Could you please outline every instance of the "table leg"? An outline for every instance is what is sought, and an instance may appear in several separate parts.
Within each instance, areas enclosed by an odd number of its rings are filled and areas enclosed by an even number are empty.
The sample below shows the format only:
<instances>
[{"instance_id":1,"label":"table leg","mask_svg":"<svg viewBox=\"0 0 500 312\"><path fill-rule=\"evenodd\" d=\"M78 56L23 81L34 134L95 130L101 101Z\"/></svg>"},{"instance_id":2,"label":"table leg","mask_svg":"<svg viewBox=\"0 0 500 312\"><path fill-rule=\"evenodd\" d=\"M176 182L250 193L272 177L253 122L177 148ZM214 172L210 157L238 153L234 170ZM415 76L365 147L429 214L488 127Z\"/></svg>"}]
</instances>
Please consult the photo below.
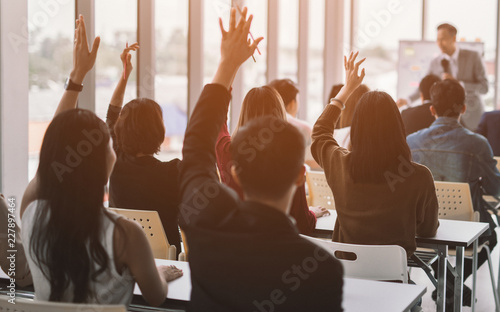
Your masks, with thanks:
<instances>
[{"instance_id":1,"label":"table leg","mask_svg":"<svg viewBox=\"0 0 500 312\"><path fill-rule=\"evenodd\" d=\"M473 265L472 276L473 280L471 296L471 311L474 312L475 310L476 287L477 259L477 250L478 240L473 241L473 252L472 267Z\"/></svg>"},{"instance_id":2,"label":"table leg","mask_svg":"<svg viewBox=\"0 0 500 312\"><path fill-rule=\"evenodd\" d=\"M464 247L456 246L456 263L455 270L457 275L455 279L454 292L454 305L455 311L460 312L462 311L463 285L463 276L464 254Z\"/></svg>"},{"instance_id":3,"label":"table leg","mask_svg":"<svg viewBox=\"0 0 500 312\"><path fill-rule=\"evenodd\" d=\"M445 312L446 284L447 262L448 246L446 245L437 245L438 259L438 277L437 298L436 303L438 312Z\"/></svg>"}]
</instances>

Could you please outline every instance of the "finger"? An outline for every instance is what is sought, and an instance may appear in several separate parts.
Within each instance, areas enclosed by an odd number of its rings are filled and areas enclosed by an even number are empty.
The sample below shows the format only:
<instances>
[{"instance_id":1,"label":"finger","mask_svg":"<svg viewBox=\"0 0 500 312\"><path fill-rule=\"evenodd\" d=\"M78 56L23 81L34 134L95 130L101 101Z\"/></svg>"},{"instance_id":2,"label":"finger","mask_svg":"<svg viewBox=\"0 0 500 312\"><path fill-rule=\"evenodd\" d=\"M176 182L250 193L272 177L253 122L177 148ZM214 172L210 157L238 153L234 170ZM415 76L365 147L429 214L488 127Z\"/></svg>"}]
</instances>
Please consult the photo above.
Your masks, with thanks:
<instances>
[{"instance_id":1,"label":"finger","mask_svg":"<svg viewBox=\"0 0 500 312\"><path fill-rule=\"evenodd\" d=\"M265 38L262 37L260 37L256 39L250 47L252 51L253 52L257 47L260 42Z\"/></svg>"},{"instance_id":2,"label":"finger","mask_svg":"<svg viewBox=\"0 0 500 312\"><path fill-rule=\"evenodd\" d=\"M248 8L244 7L241 13L240 18L236 27L236 29L240 29L244 26L246 22L247 9Z\"/></svg>"},{"instance_id":3,"label":"finger","mask_svg":"<svg viewBox=\"0 0 500 312\"><path fill-rule=\"evenodd\" d=\"M231 31L235 29L236 21L236 9L234 8L231 9L230 18L229 27L228 31Z\"/></svg>"},{"instance_id":4,"label":"finger","mask_svg":"<svg viewBox=\"0 0 500 312\"><path fill-rule=\"evenodd\" d=\"M82 43L84 43L88 50L88 41L86 31L86 27L84 19L82 15L80 15L81 33L80 33L82 37L81 38Z\"/></svg>"},{"instance_id":5,"label":"finger","mask_svg":"<svg viewBox=\"0 0 500 312\"><path fill-rule=\"evenodd\" d=\"M365 76L365 68L363 68L361 72L360 79L363 79Z\"/></svg>"},{"instance_id":6,"label":"finger","mask_svg":"<svg viewBox=\"0 0 500 312\"><path fill-rule=\"evenodd\" d=\"M347 71L347 58L344 54L344 67Z\"/></svg>"},{"instance_id":7,"label":"finger","mask_svg":"<svg viewBox=\"0 0 500 312\"><path fill-rule=\"evenodd\" d=\"M250 15L243 28L243 32L245 33L249 33L250 27L253 19L253 15Z\"/></svg>"},{"instance_id":8,"label":"finger","mask_svg":"<svg viewBox=\"0 0 500 312\"><path fill-rule=\"evenodd\" d=\"M92 50L91 50L90 54L93 60L95 60L100 43L100 38L99 36L95 38L92 46Z\"/></svg>"},{"instance_id":9,"label":"finger","mask_svg":"<svg viewBox=\"0 0 500 312\"><path fill-rule=\"evenodd\" d=\"M365 58L364 58L358 62L354 65L354 68L357 74L360 64L361 64L367 59Z\"/></svg>"},{"instance_id":10,"label":"finger","mask_svg":"<svg viewBox=\"0 0 500 312\"><path fill-rule=\"evenodd\" d=\"M225 37L227 33L224 28L222 18L219 18L219 23L223 39Z\"/></svg>"}]
</instances>

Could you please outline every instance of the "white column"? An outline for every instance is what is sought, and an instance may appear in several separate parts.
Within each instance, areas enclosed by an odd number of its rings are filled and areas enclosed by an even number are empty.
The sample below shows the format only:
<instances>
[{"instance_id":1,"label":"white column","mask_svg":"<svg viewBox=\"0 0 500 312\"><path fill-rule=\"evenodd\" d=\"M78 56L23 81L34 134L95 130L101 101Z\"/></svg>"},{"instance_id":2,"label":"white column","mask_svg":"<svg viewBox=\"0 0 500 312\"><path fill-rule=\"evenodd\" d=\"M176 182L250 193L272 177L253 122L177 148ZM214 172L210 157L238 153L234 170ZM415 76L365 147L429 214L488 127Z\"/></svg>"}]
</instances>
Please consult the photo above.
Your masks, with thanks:
<instances>
[{"instance_id":1,"label":"white column","mask_svg":"<svg viewBox=\"0 0 500 312\"><path fill-rule=\"evenodd\" d=\"M298 119L307 120L307 114L308 82L308 68L309 64L308 60L309 42L309 0L299 0L299 14L298 47L298 72L297 74L298 78L299 102L302 108L298 111Z\"/></svg>"},{"instance_id":2,"label":"white column","mask_svg":"<svg viewBox=\"0 0 500 312\"><path fill-rule=\"evenodd\" d=\"M323 91L325 104L332 85L343 81L343 73L344 37L344 0L334 1L327 1L325 3L325 33L324 56L324 87Z\"/></svg>"},{"instance_id":3,"label":"white column","mask_svg":"<svg viewBox=\"0 0 500 312\"><path fill-rule=\"evenodd\" d=\"M155 35L155 0L138 0L138 22L137 35L138 41L141 47L138 52L137 87L137 97L146 97L151 99L155 99L155 76L156 72L155 67L156 62Z\"/></svg>"},{"instance_id":4,"label":"white column","mask_svg":"<svg viewBox=\"0 0 500 312\"><path fill-rule=\"evenodd\" d=\"M279 39L279 0L268 0L268 16L267 23L268 21L267 42L267 67L266 76L267 82L280 78L278 77Z\"/></svg>"},{"instance_id":5,"label":"white column","mask_svg":"<svg viewBox=\"0 0 500 312\"><path fill-rule=\"evenodd\" d=\"M499 96L498 96L500 89L499 91L500 59L500 3L498 4L497 13L496 35L497 34L496 44L495 73L495 79L494 86L495 90L494 97L494 109L500 109L500 105ZM500 281L498 283L500 286ZM499 271L499 275L500 277L500 273Z\"/></svg>"},{"instance_id":6,"label":"white column","mask_svg":"<svg viewBox=\"0 0 500 312\"><path fill-rule=\"evenodd\" d=\"M27 0L0 0L0 125L0 190L6 197L15 196L17 200L17 207L20 207L21 199L28 182L28 122L29 116L28 105L29 83L29 74L27 10Z\"/></svg>"},{"instance_id":7,"label":"white column","mask_svg":"<svg viewBox=\"0 0 500 312\"><path fill-rule=\"evenodd\" d=\"M204 0L189 0L189 19L188 42L188 111L190 116L195 106L203 87L203 79L204 75L203 68L203 53L204 43L203 36L204 14Z\"/></svg>"},{"instance_id":8,"label":"white column","mask_svg":"<svg viewBox=\"0 0 500 312\"><path fill-rule=\"evenodd\" d=\"M94 0L75 0L75 7L76 11L75 20L80 14L84 15L86 28L87 35L87 39L90 46L95 38L95 5ZM95 102L95 85L96 87L95 72L96 71L95 66L92 70L88 72L83 82L84 87L83 90L79 96L78 103L79 108L87 109L95 112L96 103Z\"/></svg>"}]
</instances>

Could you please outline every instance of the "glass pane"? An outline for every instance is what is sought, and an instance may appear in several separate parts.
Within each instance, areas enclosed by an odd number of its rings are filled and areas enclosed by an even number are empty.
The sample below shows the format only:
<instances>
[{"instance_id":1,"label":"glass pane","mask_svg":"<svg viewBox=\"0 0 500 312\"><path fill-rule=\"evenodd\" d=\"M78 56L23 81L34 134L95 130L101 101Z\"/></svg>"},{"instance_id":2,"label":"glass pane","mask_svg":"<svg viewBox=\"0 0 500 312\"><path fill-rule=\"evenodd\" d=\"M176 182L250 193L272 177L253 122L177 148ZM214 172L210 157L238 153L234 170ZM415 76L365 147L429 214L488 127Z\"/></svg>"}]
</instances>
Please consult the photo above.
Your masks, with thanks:
<instances>
[{"instance_id":1,"label":"glass pane","mask_svg":"<svg viewBox=\"0 0 500 312\"><path fill-rule=\"evenodd\" d=\"M288 78L297 83L298 57L298 4L299 6L298 0L280 0L279 7L279 47L278 78L281 79Z\"/></svg>"},{"instance_id":2,"label":"glass pane","mask_svg":"<svg viewBox=\"0 0 500 312\"><path fill-rule=\"evenodd\" d=\"M96 114L101 118L105 119L108 106L114 89L118 81L121 77L122 69L122 64L120 59L120 55L127 43L131 44L137 41L137 0L108 0L104 1L95 1L95 35L102 37L96 62ZM124 99L124 104L137 97L137 90L136 85L137 77L136 73L137 65L137 60L136 53L132 52L132 63L135 70L130 74Z\"/></svg>"},{"instance_id":3,"label":"glass pane","mask_svg":"<svg viewBox=\"0 0 500 312\"><path fill-rule=\"evenodd\" d=\"M358 0L357 5L357 13L355 16L353 50L360 50L360 57L367 57L365 64L367 71L367 75L364 82L371 90L376 89L387 92L395 99L397 95L397 79L398 49L400 40L421 40L422 0L401 2L390 0L371 1L373 0Z\"/></svg>"},{"instance_id":4,"label":"glass pane","mask_svg":"<svg viewBox=\"0 0 500 312\"><path fill-rule=\"evenodd\" d=\"M490 85L489 92L483 98L487 110L492 110L494 106L493 100L494 94L496 43L497 1L491 0L472 1L462 0L427 0L428 10L428 20L426 32L426 40L436 40L437 32L437 26L446 22L458 28L457 41L461 41L484 42L485 51L484 58L487 75Z\"/></svg>"},{"instance_id":5,"label":"glass pane","mask_svg":"<svg viewBox=\"0 0 500 312\"><path fill-rule=\"evenodd\" d=\"M39 159L39 152L45 131L54 114L64 90L64 85L72 67L72 53L75 22L75 9L73 1L65 1L63 5L56 1L50 6L35 0L28 0L29 59L29 179L33 178L37 168Z\"/></svg>"},{"instance_id":6,"label":"glass pane","mask_svg":"<svg viewBox=\"0 0 500 312\"><path fill-rule=\"evenodd\" d=\"M308 82L308 90L307 103L303 103L300 105L307 105L307 121L313 125L323 110L324 105L323 92L324 77L323 70L324 37L325 35L324 29L325 25L325 0L309 1L309 29Z\"/></svg>"},{"instance_id":7,"label":"glass pane","mask_svg":"<svg viewBox=\"0 0 500 312\"><path fill-rule=\"evenodd\" d=\"M187 74L188 18L188 0L177 1L165 0L157 0L155 5L156 39L156 66L155 89L155 100L159 103L162 108L164 121L166 130L166 136L158 157L163 160L169 160L176 157L180 158L184 134L187 123L187 107L188 83Z\"/></svg>"}]
</instances>

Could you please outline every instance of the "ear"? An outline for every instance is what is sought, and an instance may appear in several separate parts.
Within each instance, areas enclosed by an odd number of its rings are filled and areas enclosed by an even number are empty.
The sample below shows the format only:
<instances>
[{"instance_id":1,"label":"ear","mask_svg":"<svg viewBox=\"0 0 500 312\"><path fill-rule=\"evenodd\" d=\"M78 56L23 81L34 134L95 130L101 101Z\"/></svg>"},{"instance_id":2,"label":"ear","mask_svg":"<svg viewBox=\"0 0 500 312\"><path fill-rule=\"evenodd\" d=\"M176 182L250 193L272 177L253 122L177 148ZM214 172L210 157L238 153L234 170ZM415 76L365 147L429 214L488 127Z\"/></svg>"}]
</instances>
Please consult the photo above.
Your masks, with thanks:
<instances>
[{"instance_id":1,"label":"ear","mask_svg":"<svg viewBox=\"0 0 500 312\"><path fill-rule=\"evenodd\" d=\"M461 113L459 114L464 114L466 112L467 106L464 104L461 110Z\"/></svg>"},{"instance_id":2,"label":"ear","mask_svg":"<svg viewBox=\"0 0 500 312\"><path fill-rule=\"evenodd\" d=\"M304 166L303 165L299 173L296 178L295 183L294 183L296 187L302 186L305 182L305 177L306 167Z\"/></svg>"},{"instance_id":3,"label":"ear","mask_svg":"<svg viewBox=\"0 0 500 312\"><path fill-rule=\"evenodd\" d=\"M433 105L432 104L429 108L432 115L433 116L436 118L438 118L437 112L436 111Z\"/></svg>"},{"instance_id":4,"label":"ear","mask_svg":"<svg viewBox=\"0 0 500 312\"><path fill-rule=\"evenodd\" d=\"M236 183L237 183L237 185L241 187L241 184L239 178L237 174L237 170L234 164L233 166L232 164L231 169L231 175Z\"/></svg>"}]
</instances>

